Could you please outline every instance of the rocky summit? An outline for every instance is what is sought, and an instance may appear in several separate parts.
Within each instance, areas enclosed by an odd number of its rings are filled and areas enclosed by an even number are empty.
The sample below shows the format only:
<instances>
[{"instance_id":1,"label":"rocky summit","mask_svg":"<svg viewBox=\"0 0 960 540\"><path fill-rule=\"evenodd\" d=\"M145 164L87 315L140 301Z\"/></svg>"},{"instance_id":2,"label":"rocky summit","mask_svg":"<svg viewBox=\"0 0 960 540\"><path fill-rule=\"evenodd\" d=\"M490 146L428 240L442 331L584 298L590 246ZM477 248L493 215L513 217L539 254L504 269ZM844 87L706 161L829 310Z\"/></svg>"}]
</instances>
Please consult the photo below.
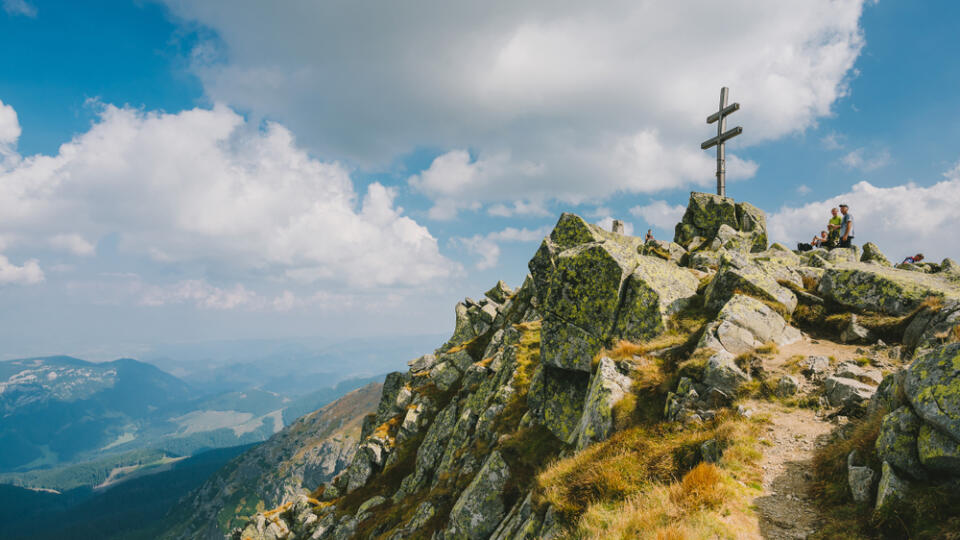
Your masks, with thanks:
<instances>
[{"instance_id":1,"label":"rocky summit","mask_svg":"<svg viewBox=\"0 0 960 540\"><path fill-rule=\"evenodd\" d=\"M564 214L529 262L529 275L516 290L498 282L480 301L467 298L455 306L456 327L450 340L387 377L376 406L365 418L352 457L332 479L304 493L275 498L276 508L256 512L230 534L237 540L384 538L480 539L547 538L737 538L938 537L958 524L955 500L960 488L960 272L955 262L893 267L876 246L797 253L779 244L768 245L764 213L750 204L694 192L672 242L649 242L604 230L572 214Z\"/></svg>"}]
</instances>

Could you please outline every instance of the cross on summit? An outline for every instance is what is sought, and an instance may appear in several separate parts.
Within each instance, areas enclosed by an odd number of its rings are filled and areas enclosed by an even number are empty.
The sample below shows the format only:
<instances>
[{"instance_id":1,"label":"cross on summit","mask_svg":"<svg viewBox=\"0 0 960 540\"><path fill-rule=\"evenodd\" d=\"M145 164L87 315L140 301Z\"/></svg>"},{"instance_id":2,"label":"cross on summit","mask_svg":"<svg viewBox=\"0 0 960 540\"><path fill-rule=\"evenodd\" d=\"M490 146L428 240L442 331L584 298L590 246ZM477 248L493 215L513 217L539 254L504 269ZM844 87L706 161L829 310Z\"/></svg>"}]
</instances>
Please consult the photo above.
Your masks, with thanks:
<instances>
[{"instance_id":1,"label":"cross on summit","mask_svg":"<svg viewBox=\"0 0 960 540\"><path fill-rule=\"evenodd\" d=\"M709 124L714 122L718 122L717 131L717 136L706 141L701 144L701 149L706 149L717 146L717 169L716 173L717 181L717 194L722 197L726 197L725 190L725 141L734 137L742 133L742 127L738 126L728 131L724 132L726 125L726 116L740 109L740 103L734 103L728 106L727 104L729 89L726 87L722 87L720 97L719 111L707 117L706 122Z\"/></svg>"}]
</instances>

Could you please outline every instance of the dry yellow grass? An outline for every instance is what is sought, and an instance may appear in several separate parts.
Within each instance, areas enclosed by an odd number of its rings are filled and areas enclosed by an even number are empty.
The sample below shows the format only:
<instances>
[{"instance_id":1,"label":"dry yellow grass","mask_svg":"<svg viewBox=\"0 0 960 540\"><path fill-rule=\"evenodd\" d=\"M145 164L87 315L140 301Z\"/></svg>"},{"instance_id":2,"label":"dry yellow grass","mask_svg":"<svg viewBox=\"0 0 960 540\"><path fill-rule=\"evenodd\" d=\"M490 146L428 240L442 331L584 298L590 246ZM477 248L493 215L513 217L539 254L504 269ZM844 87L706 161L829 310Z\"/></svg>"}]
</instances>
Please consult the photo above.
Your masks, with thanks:
<instances>
[{"instance_id":1,"label":"dry yellow grass","mask_svg":"<svg viewBox=\"0 0 960 540\"><path fill-rule=\"evenodd\" d=\"M749 501L758 491L748 486L758 486L763 473L757 465L761 456L757 439L762 422L731 417L722 417L698 429L670 430L665 424L648 427L634 426L614 434L609 440L593 445L578 453L551 463L537 478L538 494L575 525L569 534L573 538L738 538L744 529L757 528ZM698 463L700 443L713 438L724 451L718 464Z\"/></svg>"}]
</instances>

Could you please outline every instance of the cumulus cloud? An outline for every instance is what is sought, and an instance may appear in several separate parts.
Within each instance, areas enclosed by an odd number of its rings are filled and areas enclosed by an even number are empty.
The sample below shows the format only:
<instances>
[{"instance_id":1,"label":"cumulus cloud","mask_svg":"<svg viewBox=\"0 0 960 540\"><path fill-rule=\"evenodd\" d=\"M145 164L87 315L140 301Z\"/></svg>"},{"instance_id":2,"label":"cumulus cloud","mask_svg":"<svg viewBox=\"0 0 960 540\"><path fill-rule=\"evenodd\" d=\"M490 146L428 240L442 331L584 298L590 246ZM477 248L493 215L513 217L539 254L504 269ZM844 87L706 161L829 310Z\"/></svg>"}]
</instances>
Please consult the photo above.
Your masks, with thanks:
<instances>
[{"instance_id":1,"label":"cumulus cloud","mask_svg":"<svg viewBox=\"0 0 960 540\"><path fill-rule=\"evenodd\" d=\"M829 217L829 209L845 201L854 217L856 243L874 242L879 245L892 261L920 251L932 260L960 254L960 237L951 233L960 229L960 217L956 210L960 205L960 162L953 168L944 174L944 180L927 187L909 183L892 187L878 187L864 181L854 185L850 192L799 207L784 207L772 215L768 221L771 239L789 244L804 241L823 228Z\"/></svg>"},{"instance_id":2,"label":"cumulus cloud","mask_svg":"<svg viewBox=\"0 0 960 540\"><path fill-rule=\"evenodd\" d=\"M147 287L143 292L140 301L144 306L160 306L172 304L191 303L201 308L223 310L256 305L259 300L256 293L248 290L241 284L237 284L228 289L216 287L202 280L185 280L171 285Z\"/></svg>"},{"instance_id":3,"label":"cumulus cloud","mask_svg":"<svg viewBox=\"0 0 960 540\"><path fill-rule=\"evenodd\" d=\"M104 105L91 128L60 147L58 155L14 156L0 171L0 232L22 246L45 240L48 246L81 255L93 254L95 240L116 233L122 253L146 256L166 264L199 263L237 279L247 275L285 277L298 272L313 279L359 287L412 286L450 275L458 267L440 254L435 238L394 204L395 190L373 182L362 194L355 192L348 169L337 163L319 162L298 146L289 130L274 122L257 129L226 105L167 114ZM210 292L201 303L214 307L242 305L245 291ZM0 136L11 148L20 132L9 127L11 114L0 106ZM191 282L168 295L158 293L154 297L196 299L204 290ZM62 232L63 216L70 216L71 233Z\"/></svg>"},{"instance_id":4,"label":"cumulus cloud","mask_svg":"<svg viewBox=\"0 0 960 540\"><path fill-rule=\"evenodd\" d=\"M864 148L858 148L843 156L840 160L842 164L851 169L856 169L865 172L869 172L883 167L890 163L891 156L888 150L884 149L878 150L874 152L870 152Z\"/></svg>"},{"instance_id":5,"label":"cumulus cloud","mask_svg":"<svg viewBox=\"0 0 960 540\"><path fill-rule=\"evenodd\" d=\"M86 256L93 255L95 251L95 246L80 235L78 234L60 234L49 237L48 241L49 245L54 248L59 250L66 251L75 255L82 256Z\"/></svg>"},{"instance_id":6,"label":"cumulus cloud","mask_svg":"<svg viewBox=\"0 0 960 540\"><path fill-rule=\"evenodd\" d=\"M34 18L37 14L37 8L25 0L3 0L2 3L3 10L8 14L13 15L19 15Z\"/></svg>"},{"instance_id":7,"label":"cumulus cloud","mask_svg":"<svg viewBox=\"0 0 960 540\"><path fill-rule=\"evenodd\" d=\"M500 231L496 231L483 235L476 235L469 237L457 237L450 240L452 244L462 246L470 253L480 258L474 266L479 270L489 269L497 265L501 253L500 244L506 242L534 242L542 240L550 231L549 225L534 229L508 227Z\"/></svg>"},{"instance_id":8,"label":"cumulus cloud","mask_svg":"<svg viewBox=\"0 0 960 540\"><path fill-rule=\"evenodd\" d=\"M39 283L45 280L45 276L36 259L31 259L18 266L10 262L6 256L0 254L0 285L9 284L30 285Z\"/></svg>"},{"instance_id":9,"label":"cumulus cloud","mask_svg":"<svg viewBox=\"0 0 960 540\"><path fill-rule=\"evenodd\" d=\"M673 230L675 226L681 219L686 209L685 205L679 205L671 206L666 201L660 200L653 200L648 205L636 206L630 209L630 213L635 216L643 219L649 224L655 227L669 230Z\"/></svg>"},{"instance_id":10,"label":"cumulus cloud","mask_svg":"<svg viewBox=\"0 0 960 540\"><path fill-rule=\"evenodd\" d=\"M175 16L213 29L218 38L199 47L194 66L209 96L286 123L319 155L340 157L363 168L383 167L416 148L441 148L441 154L426 171L411 178L410 184L435 202L430 215L438 220L485 206L492 216L539 212L546 202L600 201L617 192L650 193L669 188L709 185L713 178L713 159L697 145L712 134L704 119L716 105L720 86L727 85L742 108L733 120L746 129L730 146L730 178L750 178L757 164L735 158L737 149L810 128L848 91L847 79L864 43L859 23L863 0L813 0L806 2L733 0L723 3L691 0L655 3L620 0L592 3L560 1L459 3L438 9L434 3L419 1L378 5L374 14L365 3L262 3L249 0L166 0Z\"/></svg>"}]
</instances>

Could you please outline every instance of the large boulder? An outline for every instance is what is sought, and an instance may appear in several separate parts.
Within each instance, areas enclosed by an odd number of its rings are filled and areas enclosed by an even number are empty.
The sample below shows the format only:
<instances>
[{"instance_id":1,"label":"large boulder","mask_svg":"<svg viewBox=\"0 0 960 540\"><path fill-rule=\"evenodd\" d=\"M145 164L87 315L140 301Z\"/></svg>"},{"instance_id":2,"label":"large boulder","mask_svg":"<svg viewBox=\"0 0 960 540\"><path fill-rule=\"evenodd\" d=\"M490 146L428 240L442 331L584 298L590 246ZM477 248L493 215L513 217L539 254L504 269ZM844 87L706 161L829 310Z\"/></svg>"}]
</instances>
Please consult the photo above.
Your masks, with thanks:
<instances>
[{"instance_id":1,"label":"large boulder","mask_svg":"<svg viewBox=\"0 0 960 540\"><path fill-rule=\"evenodd\" d=\"M663 333L665 316L683 307L695 294L699 281L688 271L660 258L640 255L638 249L643 246L639 238L610 233L588 223L573 214L563 214L554 229L529 264L543 317L541 358L545 363L566 369L590 371L592 360L604 345L619 339L642 340Z\"/></svg>"},{"instance_id":2,"label":"large boulder","mask_svg":"<svg viewBox=\"0 0 960 540\"><path fill-rule=\"evenodd\" d=\"M674 241L682 246L687 247L692 239L698 236L709 239L714 238L722 225L726 225L737 231L739 223L737 219L736 206L733 199L707 193L692 192L689 201L687 208L680 222L676 225Z\"/></svg>"},{"instance_id":3,"label":"large boulder","mask_svg":"<svg viewBox=\"0 0 960 540\"><path fill-rule=\"evenodd\" d=\"M956 441L960 442L960 343L953 343L936 349L914 361L906 371L904 379L904 390L912 408L922 419Z\"/></svg>"},{"instance_id":4,"label":"large boulder","mask_svg":"<svg viewBox=\"0 0 960 540\"><path fill-rule=\"evenodd\" d=\"M925 479L927 475L921 464L918 454L917 443L918 434L922 423L909 407L903 406L885 416L881 423L881 428L875 444L877 455L879 459L889 463L901 471L917 479Z\"/></svg>"},{"instance_id":5,"label":"large boulder","mask_svg":"<svg viewBox=\"0 0 960 540\"><path fill-rule=\"evenodd\" d=\"M503 489L510 475L509 467L498 451L494 451L489 456L483 466L455 503L450 513L449 525L445 533L446 537L476 540L488 538L503 518L506 511L503 496Z\"/></svg>"},{"instance_id":6,"label":"large boulder","mask_svg":"<svg viewBox=\"0 0 960 540\"><path fill-rule=\"evenodd\" d=\"M796 342L802 337L799 330L788 325L778 313L762 302L752 297L736 294L722 308L716 319L719 323L715 331L716 336L723 348L735 355L742 354L767 343L773 342L780 346Z\"/></svg>"},{"instance_id":7,"label":"large boulder","mask_svg":"<svg viewBox=\"0 0 960 540\"><path fill-rule=\"evenodd\" d=\"M906 315L916 308L928 297L937 297L943 299L960 299L960 287L939 275L906 271L873 264L845 262L839 262L826 268L818 288L820 295L842 306L856 310L866 310L895 315Z\"/></svg>"},{"instance_id":8,"label":"large boulder","mask_svg":"<svg viewBox=\"0 0 960 540\"><path fill-rule=\"evenodd\" d=\"M692 192L690 197L687 209L680 223L676 225L674 241L684 247L693 250L694 238L715 239L719 240L714 248L730 243L732 248L755 252L765 251L767 244L765 213L748 203L736 203L731 199L708 193ZM722 236L718 234L725 225L730 231Z\"/></svg>"}]
</instances>

